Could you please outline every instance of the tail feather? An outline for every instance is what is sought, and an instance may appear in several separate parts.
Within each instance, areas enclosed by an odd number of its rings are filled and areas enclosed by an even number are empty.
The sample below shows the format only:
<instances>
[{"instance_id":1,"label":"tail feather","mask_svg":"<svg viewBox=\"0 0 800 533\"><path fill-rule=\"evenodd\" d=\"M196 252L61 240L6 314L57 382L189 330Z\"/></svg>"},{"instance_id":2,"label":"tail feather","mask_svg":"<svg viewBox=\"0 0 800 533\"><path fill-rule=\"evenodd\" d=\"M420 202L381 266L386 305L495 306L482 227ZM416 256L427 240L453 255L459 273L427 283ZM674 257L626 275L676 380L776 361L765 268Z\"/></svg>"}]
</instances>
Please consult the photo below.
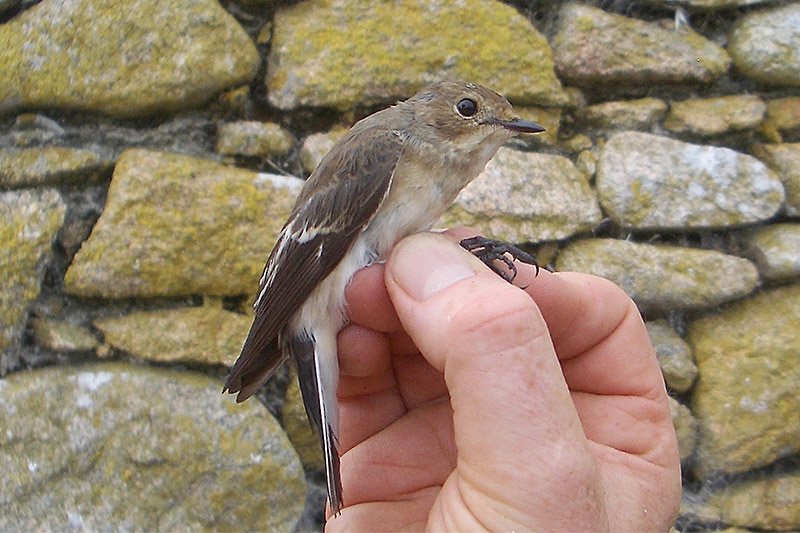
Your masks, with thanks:
<instances>
[{"instance_id":1,"label":"tail feather","mask_svg":"<svg viewBox=\"0 0 800 533\"><path fill-rule=\"evenodd\" d=\"M241 354L233 368L223 388L223 393L227 392L231 394L238 393L236 402L241 403L251 396L267 381L272 377L286 357L278 345L277 337L270 342L259 352L257 357L247 357L253 349L252 345L246 341Z\"/></svg>"},{"instance_id":2,"label":"tail feather","mask_svg":"<svg viewBox=\"0 0 800 533\"><path fill-rule=\"evenodd\" d=\"M329 356L321 345L326 345L323 338L318 342L306 337L294 337L288 344L288 349L297 363L298 377L301 391L309 421L319 436L325 463L328 500L334 514L339 513L343 506L338 435L338 409L336 395L336 383L339 374L330 377L330 369L323 367ZM334 350L332 360L336 363L336 354ZM335 350L335 336L333 341Z\"/></svg>"}]
</instances>

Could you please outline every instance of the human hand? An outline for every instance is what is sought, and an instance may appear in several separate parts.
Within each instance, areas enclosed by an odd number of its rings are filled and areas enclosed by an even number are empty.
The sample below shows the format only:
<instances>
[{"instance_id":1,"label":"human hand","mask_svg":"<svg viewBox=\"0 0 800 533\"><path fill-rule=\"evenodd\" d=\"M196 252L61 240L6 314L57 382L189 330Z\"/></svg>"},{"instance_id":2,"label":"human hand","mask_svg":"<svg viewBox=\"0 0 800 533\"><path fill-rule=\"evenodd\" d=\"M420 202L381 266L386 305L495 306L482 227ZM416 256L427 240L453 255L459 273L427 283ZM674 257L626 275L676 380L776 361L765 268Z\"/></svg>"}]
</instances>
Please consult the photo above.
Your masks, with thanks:
<instances>
[{"instance_id":1,"label":"human hand","mask_svg":"<svg viewBox=\"0 0 800 533\"><path fill-rule=\"evenodd\" d=\"M679 458L663 380L649 338L635 305L619 287L601 278L577 273L534 273L534 268L520 264L515 288L453 242L468 236L462 228L446 235L418 234L402 240L384 265L374 265L358 272L346 290L351 324L339 334L340 384L340 438L345 508L325 525L328 531L455 530L667 531L676 518L681 489Z\"/></svg>"}]
</instances>

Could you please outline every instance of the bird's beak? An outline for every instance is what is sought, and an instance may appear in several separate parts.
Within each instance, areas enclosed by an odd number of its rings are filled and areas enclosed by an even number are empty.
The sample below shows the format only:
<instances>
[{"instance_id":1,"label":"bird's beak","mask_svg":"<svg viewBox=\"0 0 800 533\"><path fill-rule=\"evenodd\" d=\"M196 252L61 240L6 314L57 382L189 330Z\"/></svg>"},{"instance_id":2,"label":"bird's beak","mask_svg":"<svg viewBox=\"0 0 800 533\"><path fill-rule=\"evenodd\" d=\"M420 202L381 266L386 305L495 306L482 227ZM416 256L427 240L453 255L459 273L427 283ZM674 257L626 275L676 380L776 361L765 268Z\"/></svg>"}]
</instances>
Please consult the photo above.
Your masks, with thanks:
<instances>
[{"instance_id":1,"label":"bird's beak","mask_svg":"<svg viewBox=\"0 0 800 533\"><path fill-rule=\"evenodd\" d=\"M514 118L508 121L499 121L496 123L509 130L521 133L537 133L545 131L544 127L536 123L518 118Z\"/></svg>"}]
</instances>

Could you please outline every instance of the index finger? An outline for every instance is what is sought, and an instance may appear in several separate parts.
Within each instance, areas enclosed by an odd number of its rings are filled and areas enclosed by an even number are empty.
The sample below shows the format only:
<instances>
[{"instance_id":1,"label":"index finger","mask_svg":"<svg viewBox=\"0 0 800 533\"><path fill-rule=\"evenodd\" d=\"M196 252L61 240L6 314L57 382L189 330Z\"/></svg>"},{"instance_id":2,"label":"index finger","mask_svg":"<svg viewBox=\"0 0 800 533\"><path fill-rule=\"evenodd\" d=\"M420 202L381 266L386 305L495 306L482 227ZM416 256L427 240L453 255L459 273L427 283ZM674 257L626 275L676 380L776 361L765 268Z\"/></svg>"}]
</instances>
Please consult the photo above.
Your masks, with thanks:
<instances>
[{"instance_id":1,"label":"index finger","mask_svg":"<svg viewBox=\"0 0 800 533\"><path fill-rule=\"evenodd\" d=\"M663 378L644 324L634 303L621 288L609 281L593 275L570 272L559 273L542 272L525 290L537 303L547 324L566 379L570 389L604 395L621 395L650 396L661 393Z\"/></svg>"},{"instance_id":2,"label":"index finger","mask_svg":"<svg viewBox=\"0 0 800 533\"><path fill-rule=\"evenodd\" d=\"M517 273L513 283L522 288L536 302L546 323L567 383L571 390L603 395L626 395L651 397L662 394L663 379L650 339L637 308L629 296L617 284L597 276L574 272L555 273L516 261ZM464 238L476 235L476 231L469 228L454 228L442 234L457 242Z\"/></svg>"}]
</instances>

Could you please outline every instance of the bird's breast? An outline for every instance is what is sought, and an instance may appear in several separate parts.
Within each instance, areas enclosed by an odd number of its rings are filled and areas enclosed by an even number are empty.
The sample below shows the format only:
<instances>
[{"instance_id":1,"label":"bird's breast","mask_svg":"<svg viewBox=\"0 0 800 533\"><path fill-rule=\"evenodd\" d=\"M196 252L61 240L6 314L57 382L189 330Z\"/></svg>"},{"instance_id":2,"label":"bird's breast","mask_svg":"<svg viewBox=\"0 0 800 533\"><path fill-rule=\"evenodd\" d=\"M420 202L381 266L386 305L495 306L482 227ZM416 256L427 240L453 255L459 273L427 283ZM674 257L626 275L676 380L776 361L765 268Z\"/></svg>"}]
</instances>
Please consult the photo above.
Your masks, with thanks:
<instances>
[{"instance_id":1,"label":"bird's breast","mask_svg":"<svg viewBox=\"0 0 800 533\"><path fill-rule=\"evenodd\" d=\"M381 260L386 258L390 250L399 240L408 235L429 229L453 201L465 183L457 183L444 174L448 172L443 165L427 165L418 161L400 161L387 196L381 206L365 228L363 235L369 242L374 243L376 255Z\"/></svg>"}]
</instances>

